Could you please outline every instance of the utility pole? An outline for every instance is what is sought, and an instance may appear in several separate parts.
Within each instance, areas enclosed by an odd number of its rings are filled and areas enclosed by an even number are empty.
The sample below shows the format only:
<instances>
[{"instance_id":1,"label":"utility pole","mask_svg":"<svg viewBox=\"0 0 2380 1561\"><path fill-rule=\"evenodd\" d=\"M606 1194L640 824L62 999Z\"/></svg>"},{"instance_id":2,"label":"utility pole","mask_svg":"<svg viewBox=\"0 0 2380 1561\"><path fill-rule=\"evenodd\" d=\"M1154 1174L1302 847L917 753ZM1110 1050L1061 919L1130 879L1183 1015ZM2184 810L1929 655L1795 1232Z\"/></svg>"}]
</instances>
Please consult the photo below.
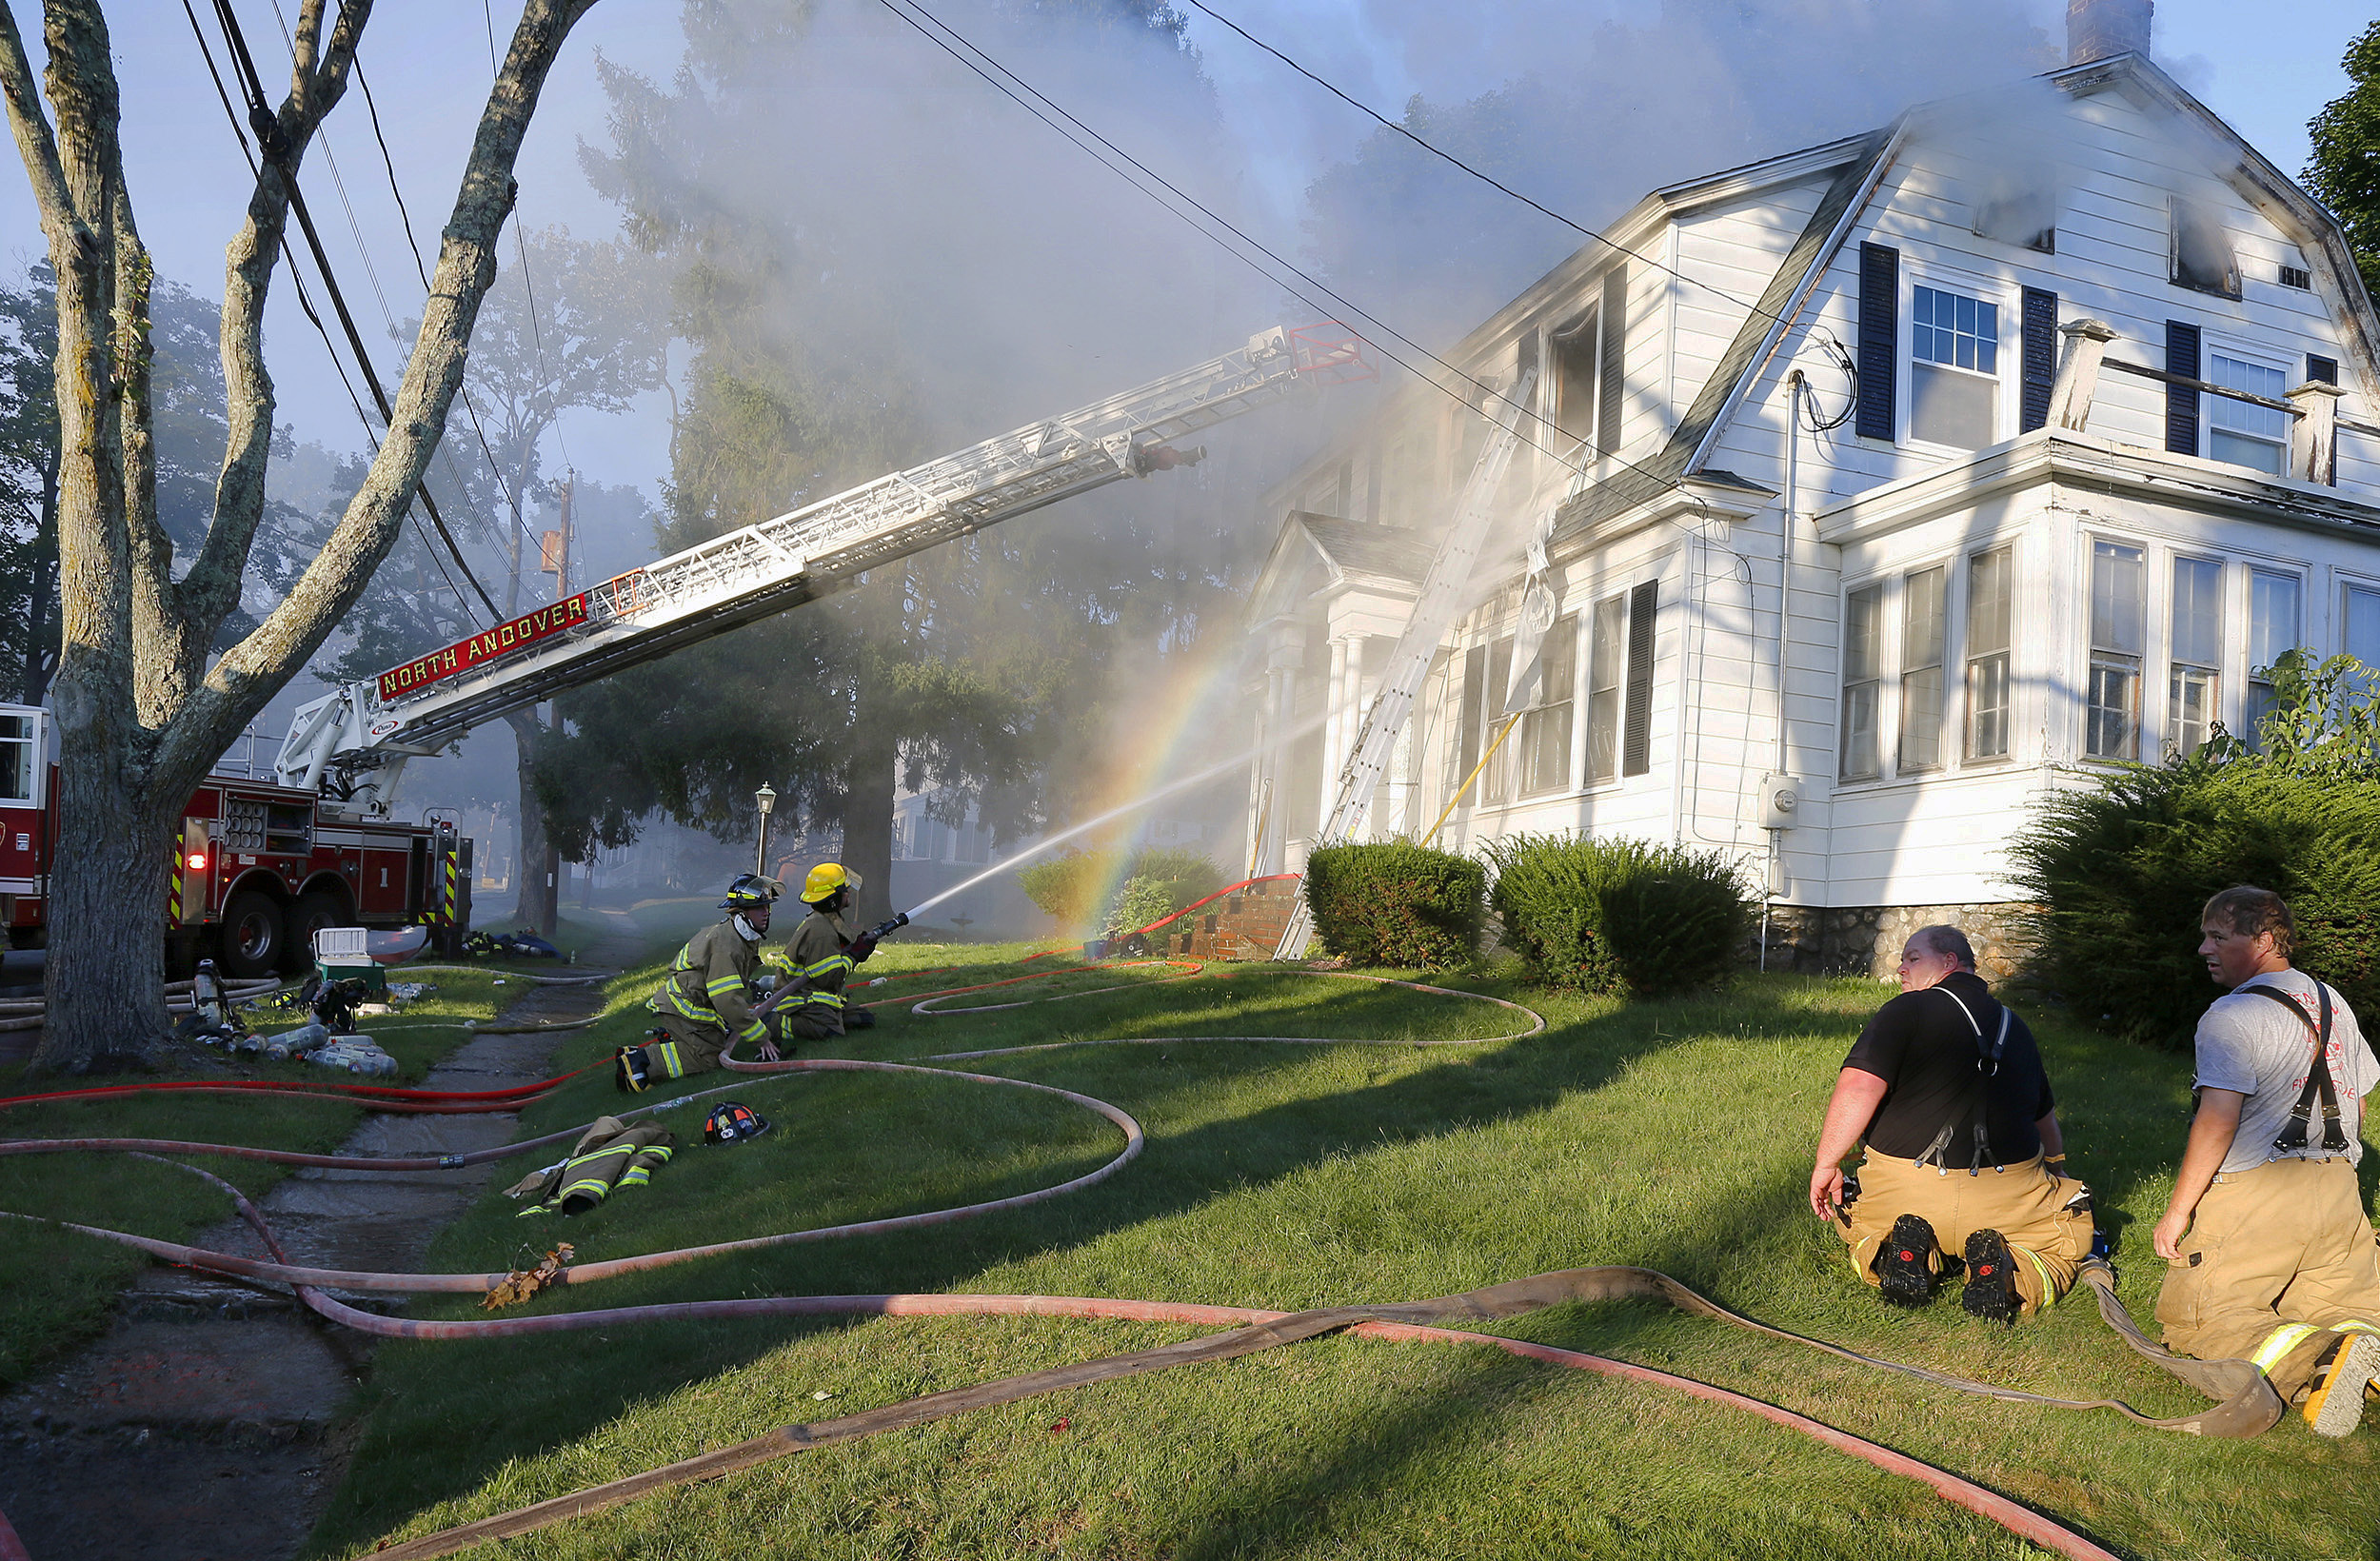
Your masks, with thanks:
<instances>
[{"instance_id":1,"label":"utility pole","mask_svg":"<svg viewBox=\"0 0 2380 1561\"><path fill-rule=\"evenodd\" d=\"M575 487L575 470L568 470L560 487L558 530L549 566L555 578L554 601L561 601L569 595L568 577ZM565 867L557 845L548 834L545 855L545 910L544 929L549 937L558 921L558 911L563 896ZM559 713L550 702L545 708L544 723L547 731L559 731Z\"/></svg>"}]
</instances>

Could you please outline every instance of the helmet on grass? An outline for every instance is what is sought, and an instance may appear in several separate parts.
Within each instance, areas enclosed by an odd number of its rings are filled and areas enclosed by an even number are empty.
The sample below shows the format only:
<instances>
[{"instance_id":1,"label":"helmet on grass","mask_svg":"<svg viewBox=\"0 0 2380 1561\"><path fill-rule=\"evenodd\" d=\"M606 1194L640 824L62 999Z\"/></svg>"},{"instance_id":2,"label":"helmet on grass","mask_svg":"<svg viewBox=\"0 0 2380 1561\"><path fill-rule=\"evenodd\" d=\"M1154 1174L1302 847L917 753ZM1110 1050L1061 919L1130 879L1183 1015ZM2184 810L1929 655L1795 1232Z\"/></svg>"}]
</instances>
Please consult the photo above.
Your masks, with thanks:
<instances>
[{"instance_id":1,"label":"helmet on grass","mask_svg":"<svg viewBox=\"0 0 2380 1561\"><path fill-rule=\"evenodd\" d=\"M706 1143L726 1144L755 1137L768 1132L770 1124L748 1107L737 1102L724 1102L712 1110L705 1121L704 1135Z\"/></svg>"}]
</instances>

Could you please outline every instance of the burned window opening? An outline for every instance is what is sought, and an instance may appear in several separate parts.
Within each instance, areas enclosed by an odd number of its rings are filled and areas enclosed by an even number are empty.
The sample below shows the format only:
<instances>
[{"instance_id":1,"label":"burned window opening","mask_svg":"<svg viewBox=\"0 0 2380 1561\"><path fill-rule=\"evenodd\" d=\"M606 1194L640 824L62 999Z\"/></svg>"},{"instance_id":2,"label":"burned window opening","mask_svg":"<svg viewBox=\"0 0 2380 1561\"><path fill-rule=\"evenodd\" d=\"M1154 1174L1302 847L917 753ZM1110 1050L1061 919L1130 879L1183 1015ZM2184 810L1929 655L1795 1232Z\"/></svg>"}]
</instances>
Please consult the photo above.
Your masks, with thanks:
<instances>
[{"instance_id":1,"label":"burned window opening","mask_svg":"<svg viewBox=\"0 0 2380 1561\"><path fill-rule=\"evenodd\" d=\"M2237 300L2241 295L2240 276L2229 235L2215 210L2177 197L2171 207L2172 280L2176 286Z\"/></svg>"}]
</instances>

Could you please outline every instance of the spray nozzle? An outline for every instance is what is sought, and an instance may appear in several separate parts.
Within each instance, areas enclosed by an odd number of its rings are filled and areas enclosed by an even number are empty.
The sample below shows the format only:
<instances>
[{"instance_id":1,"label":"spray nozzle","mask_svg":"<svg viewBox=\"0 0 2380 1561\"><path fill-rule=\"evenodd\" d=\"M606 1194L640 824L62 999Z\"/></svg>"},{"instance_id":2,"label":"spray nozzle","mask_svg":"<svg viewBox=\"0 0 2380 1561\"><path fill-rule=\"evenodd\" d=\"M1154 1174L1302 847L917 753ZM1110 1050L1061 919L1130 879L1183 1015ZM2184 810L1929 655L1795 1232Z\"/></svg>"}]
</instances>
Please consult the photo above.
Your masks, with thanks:
<instances>
[{"instance_id":1,"label":"spray nozzle","mask_svg":"<svg viewBox=\"0 0 2380 1561\"><path fill-rule=\"evenodd\" d=\"M892 932L909 924L910 918L908 913L902 912L871 929L866 936L870 941L880 939Z\"/></svg>"}]
</instances>

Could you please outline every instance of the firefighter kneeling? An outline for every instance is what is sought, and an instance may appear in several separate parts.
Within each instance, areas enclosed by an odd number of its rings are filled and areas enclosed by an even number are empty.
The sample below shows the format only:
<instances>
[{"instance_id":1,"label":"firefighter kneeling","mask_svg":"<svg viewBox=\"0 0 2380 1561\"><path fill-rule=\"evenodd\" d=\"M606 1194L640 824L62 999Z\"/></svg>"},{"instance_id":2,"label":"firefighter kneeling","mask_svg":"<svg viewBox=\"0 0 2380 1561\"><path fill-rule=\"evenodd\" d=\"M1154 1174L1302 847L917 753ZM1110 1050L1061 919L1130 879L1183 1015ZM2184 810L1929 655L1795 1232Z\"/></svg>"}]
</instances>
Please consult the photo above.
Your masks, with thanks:
<instances>
[{"instance_id":1,"label":"firefighter kneeling","mask_svg":"<svg viewBox=\"0 0 2380 1561\"><path fill-rule=\"evenodd\" d=\"M771 958L786 968L789 984L774 1004L785 1037L821 1040L842 1036L850 1030L874 1026L874 1016L864 1007L846 1006L844 989L853 969L872 955L884 927L858 934L841 918L852 894L862 887L862 878L837 863L823 863L808 872L800 899L810 908L780 955Z\"/></svg>"},{"instance_id":2,"label":"firefighter kneeling","mask_svg":"<svg viewBox=\"0 0 2380 1561\"><path fill-rule=\"evenodd\" d=\"M762 1059L775 1061L780 1054L769 1020L756 1017L753 985L760 964L759 942L769 927L771 905L783 887L777 879L744 873L735 879L719 907L731 913L725 919L698 933L677 955L667 979L646 1003L658 1020L645 1044L619 1051L615 1082L623 1092L644 1092L658 1083L721 1068L721 1056L732 1039L757 1046Z\"/></svg>"}]
</instances>

